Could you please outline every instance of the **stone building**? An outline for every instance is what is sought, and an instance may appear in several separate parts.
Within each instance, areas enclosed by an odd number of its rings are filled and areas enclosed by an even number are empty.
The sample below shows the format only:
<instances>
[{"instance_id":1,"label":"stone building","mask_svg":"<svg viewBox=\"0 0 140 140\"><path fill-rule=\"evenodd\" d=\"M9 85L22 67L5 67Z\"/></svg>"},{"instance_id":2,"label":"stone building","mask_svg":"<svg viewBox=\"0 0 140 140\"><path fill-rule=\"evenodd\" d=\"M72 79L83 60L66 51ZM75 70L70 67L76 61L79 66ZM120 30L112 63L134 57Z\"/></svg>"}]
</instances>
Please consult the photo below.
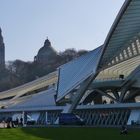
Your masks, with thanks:
<instances>
[{"instance_id":1,"label":"stone building","mask_svg":"<svg viewBox=\"0 0 140 140\"><path fill-rule=\"evenodd\" d=\"M5 66L5 47L3 39L1 27L0 29L0 70L3 70Z\"/></svg>"},{"instance_id":2,"label":"stone building","mask_svg":"<svg viewBox=\"0 0 140 140\"><path fill-rule=\"evenodd\" d=\"M34 61L40 63L51 63L57 55L57 53L52 46L51 43L48 38L47 38L44 43L43 47L40 48L37 55L34 57Z\"/></svg>"}]
</instances>

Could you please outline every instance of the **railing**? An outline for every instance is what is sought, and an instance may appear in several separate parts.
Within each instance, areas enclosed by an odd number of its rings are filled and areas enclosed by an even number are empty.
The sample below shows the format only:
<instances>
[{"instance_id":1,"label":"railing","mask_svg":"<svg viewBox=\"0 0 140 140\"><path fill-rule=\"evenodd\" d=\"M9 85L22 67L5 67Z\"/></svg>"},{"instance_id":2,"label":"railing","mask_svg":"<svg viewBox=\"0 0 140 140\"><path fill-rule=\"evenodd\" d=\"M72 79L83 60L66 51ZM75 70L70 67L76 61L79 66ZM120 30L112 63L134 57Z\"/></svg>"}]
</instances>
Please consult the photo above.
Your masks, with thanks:
<instances>
[{"instance_id":1,"label":"railing","mask_svg":"<svg viewBox=\"0 0 140 140\"><path fill-rule=\"evenodd\" d=\"M99 82L108 81L121 80L125 80L125 77L124 79L117 77L112 77L110 78L105 78L95 79L94 82Z\"/></svg>"}]
</instances>

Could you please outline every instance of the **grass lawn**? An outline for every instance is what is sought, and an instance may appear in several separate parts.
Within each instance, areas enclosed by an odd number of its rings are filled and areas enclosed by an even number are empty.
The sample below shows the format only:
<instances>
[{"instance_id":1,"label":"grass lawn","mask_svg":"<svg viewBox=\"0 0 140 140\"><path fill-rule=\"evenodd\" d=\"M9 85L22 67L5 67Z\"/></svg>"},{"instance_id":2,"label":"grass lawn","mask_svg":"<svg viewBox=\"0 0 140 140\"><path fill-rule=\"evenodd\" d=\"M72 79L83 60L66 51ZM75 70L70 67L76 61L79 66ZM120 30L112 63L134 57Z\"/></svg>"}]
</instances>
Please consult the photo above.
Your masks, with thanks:
<instances>
[{"instance_id":1,"label":"grass lawn","mask_svg":"<svg viewBox=\"0 0 140 140\"><path fill-rule=\"evenodd\" d=\"M0 129L0 140L140 140L140 130L128 130L128 135L120 135L119 133L119 129L109 128L87 128L81 127L83 128L20 128L4 129Z\"/></svg>"}]
</instances>

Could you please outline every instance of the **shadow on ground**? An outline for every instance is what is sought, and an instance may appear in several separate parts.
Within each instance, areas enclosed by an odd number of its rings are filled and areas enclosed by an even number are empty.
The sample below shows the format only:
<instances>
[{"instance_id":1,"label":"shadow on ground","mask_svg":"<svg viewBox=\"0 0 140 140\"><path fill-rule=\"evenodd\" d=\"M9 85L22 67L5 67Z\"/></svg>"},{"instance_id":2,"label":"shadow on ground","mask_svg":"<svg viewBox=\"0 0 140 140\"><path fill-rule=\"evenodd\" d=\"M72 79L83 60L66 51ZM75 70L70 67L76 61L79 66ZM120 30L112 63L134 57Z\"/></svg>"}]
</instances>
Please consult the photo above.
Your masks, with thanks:
<instances>
[{"instance_id":1,"label":"shadow on ground","mask_svg":"<svg viewBox=\"0 0 140 140\"><path fill-rule=\"evenodd\" d=\"M32 135L40 138L52 140L92 140L90 139L94 138L96 137L92 135L92 128L66 128L68 127L64 128L65 127L61 128L60 127L58 128L22 128L22 131L27 134L30 135Z\"/></svg>"},{"instance_id":2,"label":"shadow on ground","mask_svg":"<svg viewBox=\"0 0 140 140\"><path fill-rule=\"evenodd\" d=\"M140 130L134 131L130 131L129 130L128 135L120 135L120 129L116 128L86 128L88 127L75 128L65 127L67 128L61 127L55 128L21 128L22 131L27 135L31 135L37 137L38 137L39 140L41 139L42 140L93 140L91 139L98 140L133 140L140 140Z\"/></svg>"}]
</instances>

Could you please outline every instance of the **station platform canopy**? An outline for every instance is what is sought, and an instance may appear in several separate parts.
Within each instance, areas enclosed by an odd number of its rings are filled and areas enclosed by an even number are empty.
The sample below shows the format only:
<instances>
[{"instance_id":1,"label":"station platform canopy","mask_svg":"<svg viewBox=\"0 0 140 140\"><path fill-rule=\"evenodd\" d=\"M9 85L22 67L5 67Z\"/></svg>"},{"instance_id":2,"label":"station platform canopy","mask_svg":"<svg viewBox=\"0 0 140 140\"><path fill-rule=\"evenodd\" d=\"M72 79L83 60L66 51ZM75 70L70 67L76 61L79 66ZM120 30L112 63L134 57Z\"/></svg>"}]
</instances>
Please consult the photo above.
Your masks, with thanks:
<instances>
[{"instance_id":1,"label":"station platform canopy","mask_svg":"<svg viewBox=\"0 0 140 140\"><path fill-rule=\"evenodd\" d=\"M99 61L100 56L102 51L102 47L100 47L96 49L87 53L84 55L74 60L69 62L69 63L62 65L59 69L58 85L58 89L57 100L59 100L65 96L67 94L73 89L77 87L77 86L91 75L91 74L96 73L97 65Z\"/></svg>"},{"instance_id":2,"label":"station platform canopy","mask_svg":"<svg viewBox=\"0 0 140 140\"><path fill-rule=\"evenodd\" d=\"M112 63L112 60L122 52L122 57L126 57L123 55L127 54L127 52L129 56L128 57L131 58L131 55L133 58L133 52L130 51L134 51L133 42L135 40L134 45L140 45L137 41L137 38L139 41L140 25L140 0L126 0L121 9L112 26L107 36L103 46L104 46L103 49L102 55L100 59L99 68L101 68L105 67L111 63ZM124 51L127 46L127 48L126 53ZM128 50L128 45L131 48L129 49ZM122 62L125 58L121 58L123 59ZM138 51L139 53L139 50ZM131 54L132 52L132 55Z\"/></svg>"},{"instance_id":3,"label":"station platform canopy","mask_svg":"<svg viewBox=\"0 0 140 140\"><path fill-rule=\"evenodd\" d=\"M42 107L51 106L55 106L56 104L54 98L54 97L56 93L54 89L48 89L50 90L40 92L40 93L34 95L22 97L23 98L19 98L14 101L14 105L13 103L8 106L9 109L13 109L24 108L29 108Z\"/></svg>"},{"instance_id":4,"label":"station platform canopy","mask_svg":"<svg viewBox=\"0 0 140 140\"><path fill-rule=\"evenodd\" d=\"M99 72L112 67L114 71L115 70L119 68L117 67L120 66L119 71L121 66L125 72L125 70L127 70L124 65L126 65L130 64L131 66L130 70L126 72L127 74L125 75L127 75L135 69L140 63L140 61L137 61L133 66L133 62L137 59L140 53L140 0L126 0L123 5L114 22L105 40L104 44L100 47L82 56L77 59L70 62L64 65L59 68L59 77L58 84L57 97L57 101L61 99L65 96L91 75L91 74L95 74L95 75ZM135 60L130 63L131 60ZM132 58L136 58L136 59L132 59Z\"/></svg>"},{"instance_id":5,"label":"station platform canopy","mask_svg":"<svg viewBox=\"0 0 140 140\"><path fill-rule=\"evenodd\" d=\"M140 65L140 0L126 0L116 18L107 36L103 46L103 50L98 67L97 69L102 72L98 75L97 79L118 77L120 75L124 75L124 77L127 77L136 67Z\"/></svg>"}]
</instances>

